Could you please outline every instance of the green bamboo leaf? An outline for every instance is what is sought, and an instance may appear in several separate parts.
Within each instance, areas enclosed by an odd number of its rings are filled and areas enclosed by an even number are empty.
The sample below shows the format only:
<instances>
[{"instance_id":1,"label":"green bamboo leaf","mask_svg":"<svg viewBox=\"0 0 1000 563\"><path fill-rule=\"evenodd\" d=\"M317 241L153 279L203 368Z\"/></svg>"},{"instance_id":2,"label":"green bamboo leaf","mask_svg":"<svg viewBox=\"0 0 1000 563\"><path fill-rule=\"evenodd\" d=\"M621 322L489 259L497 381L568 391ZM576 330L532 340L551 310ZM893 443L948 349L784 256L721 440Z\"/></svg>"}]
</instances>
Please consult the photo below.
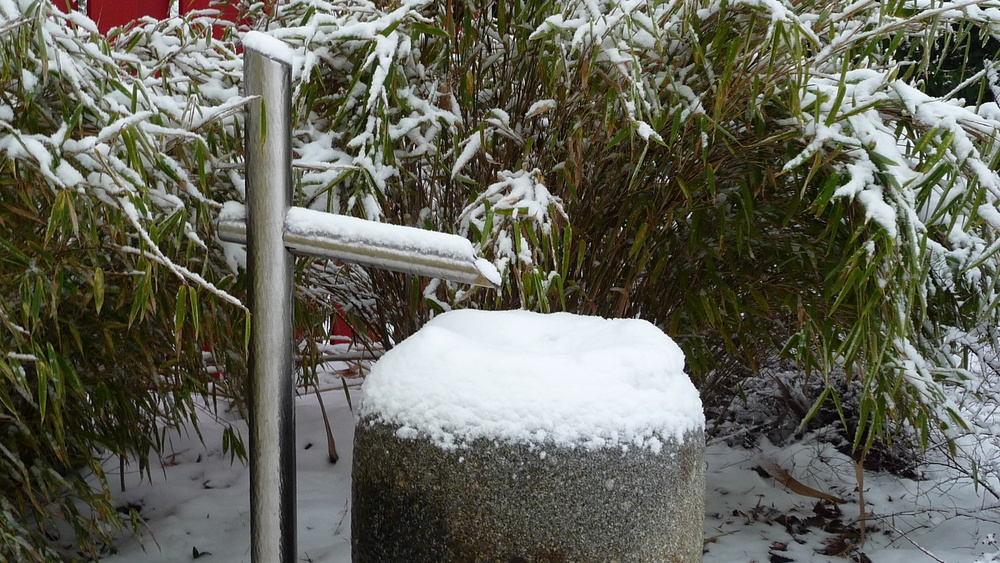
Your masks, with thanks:
<instances>
[{"instance_id":1,"label":"green bamboo leaf","mask_svg":"<svg viewBox=\"0 0 1000 563\"><path fill-rule=\"evenodd\" d=\"M0 238L0 247L3 251L5 261L12 263L21 267L26 267L30 260L27 255L17 246L4 238Z\"/></svg>"},{"instance_id":2,"label":"green bamboo leaf","mask_svg":"<svg viewBox=\"0 0 1000 563\"><path fill-rule=\"evenodd\" d=\"M3 406L5 413L12 417L16 421L20 422L19 411L16 410L5 385L4 387L0 387L0 406ZM4 364L0 361L0 365Z\"/></svg>"},{"instance_id":3,"label":"green bamboo leaf","mask_svg":"<svg viewBox=\"0 0 1000 563\"><path fill-rule=\"evenodd\" d=\"M623 128L616 133L607 144L607 148L609 149L613 148L619 144L626 139L630 138L632 134L631 129Z\"/></svg>"},{"instance_id":4,"label":"green bamboo leaf","mask_svg":"<svg viewBox=\"0 0 1000 563\"><path fill-rule=\"evenodd\" d=\"M244 314L244 337L243 348L244 352L249 351L249 345L251 325L251 313L247 310Z\"/></svg>"},{"instance_id":5,"label":"green bamboo leaf","mask_svg":"<svg viewBox=\"0 0 1000 563\"><path fill-rule=\"evenodd\" d=\"M560 278L564 279L568 276L571 260L571 253L573 242L573 233L571 225L566 225L563 229L563 235L561 245L562 254L559 266ZM562 297L562 292L559 293Z\"/></svg>"},{"instance_id":6,"label":"green bamboo leaf","mask_svg":"<svg viewBox=\"0 0 1000 563\"><path fill-rule=\"evenodd\" d=\"M344 377L340 376L343 391L344 391L346 401L348 405L350 411L353 412L353 405L348 385Z\"/></svg>"},{"instance_id":7,"label":"green bamboo leaf","mask_svg":"<svg viewBox=\"0 0 1000 563\"><path fill-rule=\"evenodd\" d=\"M181 333L183 328L186 317L188 305L188 299L187 295L188 289L187 285L182 285L178 288L175 302L174 317L174 329L175 333Z\"/></svg>"},{"instance_id":8,"label":"green bamboo leaf","mask_svg":"<svg viewBox=\"0 0 1000 563\"><path fill-rule=\"evenodd\" d=\"M47 363L51 370L52 382L53 386L51 389L56 403L60 401L65 397L64 367L68 366L68 362L57 353L51 343L47 343Z\"/></svg>"},{"instance_id":9,"label":"green bamboo leaf","mask_svg":"<svg viewBox=\"0 0 1000 563\"><path fill-rule=\"evenodd\" d=\"M522 223L520 228L521 232L525 233L530 248L537 248L540 246L538 237L535 229L533 225L529 223ZM520 208L522 218L527 214L528 208Z\"/></svg>"},{"instance_id":10,"label":"green bamboo leaf","mask_svg":"<svg viewBox=\"0 0 1000 563\"><path fill-rule=\"evenodd\" d=\"M897 167L900 164L893 160L871 149L868 153L869 157L876 163L885 166Z\"/></svg>"},{"instance_id":11,"label":"green bamboo leaf","mask_svg":"<svg viewBox=\"0 0 1000 563\"><path fill-rule=\"evenodd\" d=\"M494 215L493 208L488 200L483 202L485 207L484 216L484 226L481 235L480 246L484 248L488 246L488 241L492 238L494 227Z\"/></svg>"},{"instance_id":12,"label":"green bamboo leaf","mask_svg":"<svg viewBox=\"0 0 1000 563\"><path fill-rule=\"evenodd\" d=\"M30 294L30 319L36 322L39 318L43 297L45 293L42 277L35 277L34 287Z\"/></svg>"},{"instance_id":13,"label":"green bamboo leaf","mask_svg":"<svg viewBox=\"0 0 1000 563\"><path fill-rule=\"evenodd\" d=\"M97 313L100 314L104 303L106 290L105 283L104 272L102 268L99 267L95 269L93 276L93 291L95 307Z\"/></svg>"},{"instance_id":14,"label":"green bamboo leaf","mask_svg":"<svg viewBox=\"0 0 1000 563\"><path fill-rule=\"evenodd\" d=\"M316 12L316 7L311 5L310 5L305 12L300 20L299 25L300 27L304 27L313 17Z\"/></svg>"},{"instance_id":15,"label":"green bamboo leaf","mask_svg":"<svg viewBox=\"0 0 1000 563\"><path fill-rule=\"evenodd\" d=\"M45 361L40 358L36 363L37 393L37 403L39 415L39 420L44 423L47 411L48 388L50 367Z\"/></svg>"},{"instance_id":16,"label":"green bamboo leaf","mask_svg":"<svg viewBox=\"0 0 1000 563\"><path fill-rule=\"evenodd\" d=\"M56 358L59 366L62 377L63 389L68 385L69 389L74 392L80 392L84 390L83 383L77 371L68 358L61 354L57 354Z\"/></svg>"},{"instance_id":17,"label":"green bamboo leaf","mask_svg":"<svg viewBox=\"0 0 1000 563\"><path fill-rule=\"evenodd\" d=\"M444 30L438 27L423 23L424 22L412 22L411 25L414 31L421 35L430 35L444 38L448 38L449 34Z\"/></svg>"},{"instance_id":18,"label":"green bamboo leaf","mask_svg":"<svg viewBox=\"0 0 1000 563\"><path fill-rule=\"evenodd\" d=\"M837 93L826 119L825 123L828 128L841 118L839 116L840 109L843 103L847 90L847 76L850 69L850 57L844 57L841 69L840 79L838 83Z\"/></svg>"},{"instance_id":19,"label":"green bamboo leaf","mask_svg":"<svg viewBox=\"0 0 1000 563\"><path fill-rule=\"evenodd\" d=\"M187 291L190 307L191 324L193 329L193 338L197 339L200 338L202 327L201 312L201 308L199 304L199 299L198 292L192 288Z\"/></svg>"},{"instance_id":20,"label":"green bamboo leaf","mask_svg":"<svg viewBox=\"0 0 1000 563\"><path fill-rule=\"evenodd\" d=\"M630 259L634 259L635 256L645 243L646 236L648 231L649 223L643 223L639 228L635 236L632 244L629 250L628 255Z\"/></svg>"},{"instance_id":21,"label":"green bamboo leaf","mask_svg":"<svg viewBox=\"0 0 1000 563\"><path fill-rule=\"evenodd\" d=\"M870 445L870 440L873 440L877 432L869 431L868 422L874 410L870 396L867 393L862 396L859 406L859 412L856 431L852 446L852 451L858 451L859 446L865 443L863 451L867 450Z\"/></svg>"},{"instance_id":22,"label":"green bamboo leaf","mask_svg":"<svg viewBox=\"0 0 1000 563\"><path fill-rule=\"evenodd\" d=\"M140 275L140 281L137 286L135 293L132 297L132 304L129 315L129 326L133 325L137 319L142 320L145 316L147 308L152 295L152 287L151 276L148 272Z\"/></svg>"}]
</instances>

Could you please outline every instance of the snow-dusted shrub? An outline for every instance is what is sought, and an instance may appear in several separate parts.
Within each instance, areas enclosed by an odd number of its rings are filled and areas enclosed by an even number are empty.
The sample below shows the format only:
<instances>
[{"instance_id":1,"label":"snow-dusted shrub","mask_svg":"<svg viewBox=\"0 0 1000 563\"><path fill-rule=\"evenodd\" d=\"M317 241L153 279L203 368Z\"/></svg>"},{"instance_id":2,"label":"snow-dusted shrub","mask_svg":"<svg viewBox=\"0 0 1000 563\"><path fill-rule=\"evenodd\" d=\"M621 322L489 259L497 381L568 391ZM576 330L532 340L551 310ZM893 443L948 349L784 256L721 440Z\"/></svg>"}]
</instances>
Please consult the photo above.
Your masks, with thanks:
<instances>
[{"instance_id":1,"label":"snow-dusted shrub","mask_svg":"<svg viewBox=\"0 0 1000 563\"><path fill-rule=\"evenodd\" d=\"M48 1L0 0L0 249L0 541L0 560L11 561L93 559L109 546L115 529L142 527L137 513L111 504L107 477L101 462L119 456L122 469L149 473L148 458L162 451L169 432L197 419L196 402L218 390L203 369L202 347L239 353L245 322L240 285L213 236L212 221L219 201L236 197L238 183L227 179L240 149L239 129L230 115L241 110L238 89L239 68L237 54L212 41L207 23L182 19L136 28L109 44L86 17L58 13ZM239 374L239 356L233 354L229 374ZM240 386L218 381L224 391L240 393Z\"/></svg>"},{"instance_id":2,"label":"snow-dusted shrub","mask_svg":"<svg viewBox=\"0 0 1000 563\"><path fill-rule=\"evenodd\" d=\"M997 322L997 132L1000 114L994 105L923 94L921 80L938 60L999 29L1000 13L986 2L719 0L287 1L262 14L262 27L295 47L295 162L299 205L467 235L506 273L503 294L302 259L299 314L329 311L332 294L358 323L358 337L391 346L440 310L458 306L552 310L647 319L660 325L684 347L692 374L706 396L734 396L742 379L780 351L819 377L841 366L861 392L855 444L861 457L872 441L908 425L921 435L965 424L946 388L975 389L971 357L989 369ZM221 201L240 197L239 57L230 43L214 41L199 18L144 24L107 44L84 17L56 15L44 1L0 0L0 241L6 266L0 270L4 431L0 477L4 547L13 558L36 554L53 530L45 512L73 522L85 552L93 555L107 532L71 501L80 496L109 524L121 521L101 494L84 489L71 470L88 465L100 477L94 447L138 460L163 443L155 421L170 427L194 416L190 398L209 389L200 373L202 343L210 344L238 384L243 327L238 249L215 242L211 222ZM963 73L955 91L997 88L997 71L990 65ZM831 386L816 401L841 399Z\"/></svg>"},{"instance_id":3,"label":"snow-dusted shrub","mask_svg":"<svg viewBox=\"0 0 1000 563\"><path fill-rule=\"evenodd\" d=\"M354 277L380 297L355 309L376 328L391 326L396 333L379 335L385 343L411 333L432 311L462 303L645 318L661 325L685 347L693 376L707 395L735 396L741 379L781 352L820 378L839 365L862 392L855 444L861 457L873 440L910 426L920 437L966 424L944 390L974 380L967 361L992 345L996 330L998 156L996 138L1000 115L993 104L924 94L921 81L935 62L1000 29L1000 11L985 2L861 1L857 2L672 0L384 2L293 0L277 8L269 32L297 47L297 143L304 199L314 206L386 221L469 234L506 274L507 290L502 297L375 272ZM968 85L996 86L996 70L990 65L961 74ZM816 399L840 401L832 386Z\"/></svg>"}]
</instances>

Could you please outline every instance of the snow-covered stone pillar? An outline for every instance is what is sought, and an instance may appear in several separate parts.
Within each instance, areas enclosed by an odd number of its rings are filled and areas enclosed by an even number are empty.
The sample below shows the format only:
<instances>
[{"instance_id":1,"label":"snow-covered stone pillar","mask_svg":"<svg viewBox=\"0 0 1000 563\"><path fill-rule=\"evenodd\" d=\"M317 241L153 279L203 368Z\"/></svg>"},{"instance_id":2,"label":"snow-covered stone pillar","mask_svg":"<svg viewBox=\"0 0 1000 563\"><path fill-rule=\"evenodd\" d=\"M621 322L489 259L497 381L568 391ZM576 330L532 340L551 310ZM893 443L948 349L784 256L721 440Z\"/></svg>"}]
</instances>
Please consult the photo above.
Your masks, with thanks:
<instances>
[{"instance_id":1,"label":"snow-covered stone pillar","mask_svg":"<svg viewBox=\"0 0 1000 563\"><path fill-rule=\"evenodd\" d=\"M249 308L251 312L249 351L250 440L251 560L256 563L292 563L297 560L294 428L293 323L293 257L283 243L284 221L292 200L291 140L291 49L284 43L265 34L250 32L244 40L244 82L247 95L261 97L250 104L246 125L245 155L246 163L246 222L248 253Z\"/></svg>"},{"instance_id":2,"label":"snow-covered stone pillar","mask_svg":"<svg viewBox=\"0 0 1000 563\"><path fill-rule=\"evenodd\" d=\"M544 315L521 311L487 312L465 310L442 314L383 356L366 379L355 437L352 502L353 562L358 563L478 561L702 561L705 481L704 415L698 393L684 371L683 353L671 339L648 322L632 319L609 320L561 313Z\"/></svg>"}]
</instances>

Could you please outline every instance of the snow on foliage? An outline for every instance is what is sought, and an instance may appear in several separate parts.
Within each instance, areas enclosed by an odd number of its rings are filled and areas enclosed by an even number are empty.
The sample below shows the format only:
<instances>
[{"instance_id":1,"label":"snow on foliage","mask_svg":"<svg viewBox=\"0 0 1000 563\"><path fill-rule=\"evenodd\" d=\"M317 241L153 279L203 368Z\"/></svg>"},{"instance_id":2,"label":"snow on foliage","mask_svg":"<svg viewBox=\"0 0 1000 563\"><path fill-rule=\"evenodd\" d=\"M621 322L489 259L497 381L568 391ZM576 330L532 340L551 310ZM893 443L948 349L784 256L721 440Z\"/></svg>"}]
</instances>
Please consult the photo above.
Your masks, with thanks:
<instances>
[{"instance_id":1,"label":"snow on foliage","mask_svg":"<svg viewBox=\"0 0 1000 563\"><path fill-rule=\"evenodd\" d=\"M328 307L332 293L378 335L358 334L390 347L436 313L460 305L546 310L561 308L592 314L644 318L674 332L701 384L732 393L740 382L712 376L725 357L755 367L754 345L777 350L824 374L841 365L864 388L855 445L860 447L897 422L909 424L923 435L970 425L964 394L952 402L947 388L976 390L976 369L1000 368L992 352L998 331L999 111L996 105L949 95L934 98L923 81L931 61L954 37L1000 36L1000 10L985 1L862 0L845 5L814 0L612 0L509 2L290 0L259 16L253 26L290 46L294 85L294 160L297 206L464 235L499 267L508 291L485 295L434 280L426 285L331 264L303 264L300 294ZM240 264L240 252L215 240L211 223L224 202L242 193L239 33L215 41L203 15L138 25L105 42L89 19L25 0L0 0L0 41L32 25L32 51L11 43L7 51L27 53L0 88L0 158L32 171L50 194L96 202L95 225L113 216L125 226L100 243L235 304L239 301L214 283ZM40 128L19 123L24 108L55 83L62 87ZM997 91L995 67L988 63L964 82ZM0 318L19 338L30 331L0 304ZM72 233L80 222L67 211L50 228ZM4 358L44 358L44 350L10 349ZM180 232L192 248L177 246L164 232ZM831 386L817 401L838 397Z\"/></svg>"},{"instance_id":2,"label":"snow on foliage","mask_svg":"<svg viewBox=\"0 0 1000 563\"><path fill-rule=\"evenodd\" d=\"M175 213L190 215L199 204L215 210L220 205L203 193L203 180L189 164L178 160L174 148L183 144L206 147L210 141L201 131L241 111L245 101L239 94L236 79L239 68L231 53L206 48L188 26L197 25L189 20L175 20L172 25L148 30L137 28L126 39L134 42L129 52L102 52L92 40L96 30L93 23L77 14L63 14L50 5L22 1L0 3L0 19L11 27L36 25L41 59L23 61L22 82L6 83L7 100L31 96L42 82L59 81L69 85L71 102L77 105L70 119L51 124L51 133L24 133L17 124L19 114L6 105L0 106L0 154L13 161L26 161L45 178L51 191L71 190L91 196L123 214L131 224L135 243L120 247L123 252L135 252L169 269L180 277L208 288L227 301L242 308L241 302L168 256L149 233L149 225ZM191 215L184 219L189 238L204 249L208 249ZM211 174L214 167L229 163L208 160L202 173ZM163 72L179 76L164 89ZM77 133L93 128L93 133Z\"/></svg>"},{"instance_id":3,"label":"snow on foliage","mask_svg":"<svg viewBox=\"0 0 1000 563\"><path fill-rule=\"evenodd\" d=\"M913 423L926 438L934 419L949 427L967 424L943 390L971 378L963 352L971 340L988 347L995 329L996 231L992 224L1000 188L996 172L998 111L987 104L928 95L920 86L919 59L899 61L959 28L998 32L1000 11L985 2L858 2L842 5L774 0L675 2L655 0L601 0L536 3L529 16L519 5L463 3L451 7L415 0L385 8L363 0L335 2L295 0L278 7L267 31L296 48L297 152L318 160L299 159L304 194L313 207L465 234L496 263L514 289L515 305L544 310L556 306L594 310L593 280L600 259L586 257L605 234L579 233L582 187L605 179L585 177L586 155L621 153L632 170L627 188L633 196L655 189L636 180L673 188L687 206L703 197L722 210L725 201L774 188L801 194L795 224L836 225L812 240L846 247L823 252L802 250L803 261L818 260L819 280L800 292L798 310L790 304L775 343L807 365L853 365L867 390L864 410ZM619 295L617 309L675 325L679 307L642 305L644 287L679 263L648 250L679 234L691 212L659 227L630 228L624 218L617 223L631 263L605 267L630 272L631 285L608 283L607 295ZM714 150L727 146L754 169L754 146L770 168L767 186L740 187L745 171L723 179ZM442 310L469 295L437 283L425 294ZM768 289L744 291L716 289L737 307ZM755 313L708 316L712 331ZM703 174L697 186L680 168L701 158ZM539 74L508 69L525 64L538 65ZM736 87L757 96L732 97ZM996 75L989 65L977 77ZM747 99L746 108L726 106Z\"/></svg>"},{"instance_id":4,"label":"snow on foliage","mask_svg":"<svg viewBox=\"0 0 1000 563\"><path fill-rule=\"evenodd\" d=\"M996 173L998 113L993 107L927 95L895 57L902 45L950 25L975 25L990 33L998 29L998 10L983 2L863 2L831 7L777 0L730 2L603 1L542 3L529 30L511 27L499 7L468 5L451 11L426 0L409 0L385 9L369 1L292 0L265 17L265 32L291 46L295 81L295 162L302 199L314 208L465 234L512 279L520 305L545 309L569 274L565 249L575 217L567 204L586 164L554 152L586 147L553 127L557 112L572 111L565 94L599 75L608 94L605 120L626 126L611 133L610 147L621 142L673 146L687 124L715 120L728 93L720 89L733 69L765 84L757 109L792 150L777 174L801 182L820 216L837 201L848 201L870 228L858 231L860 249L878 288L906 287L884 295L884 313L865 330L886 335L879 357L864 360L896 370L936 418L963 424L940 387L969 377L958 350L991 335L997 239L993 225L1000 182ZM137 238L121 251L137 252L195 283L211 284L161 251L147 224L166 214L220 206L199 188L208 176L242 190L239 170L210 156L195 168L171 155L173 146L212 143L201 131L241 110L238 84L241 62L232 44L211 41L189 30L197 21L178 19L124 33L118 40L130 50L103 52L87 41L95 28L84 17L51 13L39 28L48 50L47 68L71 84L82 110L102 126L91 135L73 136L74 122L44 134L24 134L12 125L14 108L0 105L4 125L0 146L9 159L30 160L54 188L83 190L125 214ZM495 67L525 51L545 53L553 72L552 83L512 98L488 79ZM748 21L764 26L756 44L727 52L708 35L711 28ZM967 322L926 321L936 302L979 294L983 307L962 313ZM847 344L826 343L832 360L856 359L851 328L834 336ZM29 4L7 1L2 6L6 20L22 18ZM130 157L134 143L162 149L154 160ZM717 132L698 131L699 147L706 152L721 142ZM451 287L436 305L445 309L468 295ZM26 68L19 90L38 88L40 74ZM716 124L734 136L752 133L735 121ZM819 169L831 182L818 191L806 185ZM202 247L209 244L193 225L187 231ZM668 165L658 175L666 185L674 181ZM785 112L767 113L779 99ZM832 296L835 311L844 297Z\"/></svg>"},{"instance_id":5,"label":"snow on foliage","mask_svg":"<svg viewBox=\"0 0 1000 563\"><path fill-rule=\"evenodd\" d=\"M238 186L229 172L240 164L239 119L245 100L239 93L240 66L233 46L212 40L212 20L202 16L147 23L119 33L111 43L98 33L95 23L78 13L62 13L47 1L0 0L0 244L5 265L0 271L0 331L0 412L5 434L0 470L0 559L22 561L96 559L118 528L139 528L133 513L112 505L102 463L109 455L142 469L164 449L168 431L198 420L190 397L227 389L239 398L242 386L206 378L202 349L239 349L244 312L234 271L228 270L214 235L213 219L223 200L237 198ZM235 372L241 357L216 355ZM231 454L243 451L237 436L224 446ZM225 334L206 334L208 326L232 326ZM88 469L100 485L84 480Z\"/></svg>"}]
</instances>

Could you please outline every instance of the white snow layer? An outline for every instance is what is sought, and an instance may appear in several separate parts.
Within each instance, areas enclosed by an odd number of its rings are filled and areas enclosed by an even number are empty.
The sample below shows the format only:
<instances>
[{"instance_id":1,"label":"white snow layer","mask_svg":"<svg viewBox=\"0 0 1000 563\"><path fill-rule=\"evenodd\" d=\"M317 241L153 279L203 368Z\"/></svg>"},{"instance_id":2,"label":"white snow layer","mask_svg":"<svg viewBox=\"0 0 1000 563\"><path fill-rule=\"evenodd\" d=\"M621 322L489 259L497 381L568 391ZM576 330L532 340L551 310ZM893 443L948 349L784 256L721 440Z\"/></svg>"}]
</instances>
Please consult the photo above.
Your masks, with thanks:
<instances>
[{"instance_id":1,"label":"white snow layer","mask_svg":"<svg viewBox=\"0 0 1000 563\"><path fill-rule=\"evenodd\" d=\"M378 246L386 245L411 250L416 253L435 253L445 256L453 257L457 260L471 260L475 255L471 242L465 238L455 235L405 226L389 224L298 207L290 207L285 218L285 226L286 230L305 235L326 236L361 245Z\"/></svg>"},{"instance_id":2,"label":"white snow layer","mask_svg":"<svg viewBox=\"0 0 1000 563\"><path fill-rule=\"evenodd\" d=\"M276 38L261 32L255 31L250 31L244 35L242 41L244 48L259 52L272 59L286 64L291 65L294 55L293 49L286 43Z\"/></svg>"},{"instance_id":3,"label":"white snow layer","mask_svg":"<svg viewBox=\"0 0 1000 563\"><path fill-rule=\"evenodd\" d=\"M628 449L634 447L659 452L665 441L683 442L685 432L704 428L704 416L699 394L684 371L684 354L671 339L648 321L632 319L607 319L561 313L541 314L524 311L494 311L458 310L439 315L386 354L374 366L363 387L362 417L399 427L397 435L403 438L427 437L444 450L455 448L477 439L542 446Z\"/></svg>"}]
</instances>

